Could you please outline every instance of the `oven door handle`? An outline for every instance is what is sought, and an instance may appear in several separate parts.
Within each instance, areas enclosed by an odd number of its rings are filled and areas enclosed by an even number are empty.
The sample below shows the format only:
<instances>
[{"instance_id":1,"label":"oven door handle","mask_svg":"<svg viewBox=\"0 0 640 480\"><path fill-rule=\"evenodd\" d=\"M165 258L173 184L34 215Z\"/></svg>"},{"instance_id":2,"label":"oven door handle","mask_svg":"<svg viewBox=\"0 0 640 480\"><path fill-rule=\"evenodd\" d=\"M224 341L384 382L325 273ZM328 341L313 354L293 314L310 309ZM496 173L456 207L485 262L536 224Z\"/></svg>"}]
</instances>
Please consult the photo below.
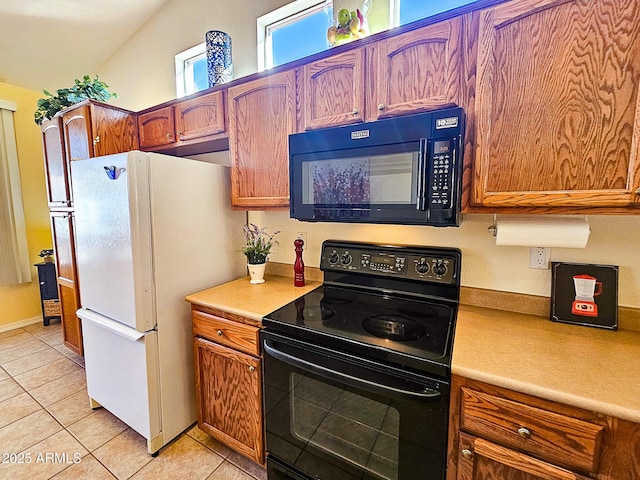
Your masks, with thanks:
<instances>
[{"instance_id":1,"label":"oven door handle","mask_svg":"<svg viewBox=\"0 0 640 480\"><path fill-rule=\"evenodd\" d=\"M328 378L333 379L350 386L387 395L391 394L396 396L409 397L422 400L431 401L437 401L441 398L442 394L438 391L425 386L421 389L416 391L411 390L401 389L360 378L330 369L321 365L304 360L300 358L278 350L265 339L263 346L264 351L276 359L293 366Z\"/></svg>"}]
</instances>

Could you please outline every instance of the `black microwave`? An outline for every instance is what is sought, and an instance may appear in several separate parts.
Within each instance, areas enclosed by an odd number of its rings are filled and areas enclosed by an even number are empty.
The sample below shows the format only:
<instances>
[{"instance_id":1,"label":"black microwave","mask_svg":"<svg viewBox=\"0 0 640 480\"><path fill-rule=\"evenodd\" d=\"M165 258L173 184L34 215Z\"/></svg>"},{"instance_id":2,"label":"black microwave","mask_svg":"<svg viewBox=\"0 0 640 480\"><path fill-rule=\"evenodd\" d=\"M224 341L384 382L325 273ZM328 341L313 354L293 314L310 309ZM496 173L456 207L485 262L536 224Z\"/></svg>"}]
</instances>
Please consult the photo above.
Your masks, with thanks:
<instances>
[{"instance_id":1,"label":"black microwave","mask_svg":"<svg viewBox=\"0 0 640 480\"><path fill-rule=\"evenodd\" d=\"M458 107L352 125L328 128L289 135L290 213L290 217L305 221L346 222L443 226L458 226L460 222L462 160L465 117L463 109Z\"/></svg>"}]
</instances>

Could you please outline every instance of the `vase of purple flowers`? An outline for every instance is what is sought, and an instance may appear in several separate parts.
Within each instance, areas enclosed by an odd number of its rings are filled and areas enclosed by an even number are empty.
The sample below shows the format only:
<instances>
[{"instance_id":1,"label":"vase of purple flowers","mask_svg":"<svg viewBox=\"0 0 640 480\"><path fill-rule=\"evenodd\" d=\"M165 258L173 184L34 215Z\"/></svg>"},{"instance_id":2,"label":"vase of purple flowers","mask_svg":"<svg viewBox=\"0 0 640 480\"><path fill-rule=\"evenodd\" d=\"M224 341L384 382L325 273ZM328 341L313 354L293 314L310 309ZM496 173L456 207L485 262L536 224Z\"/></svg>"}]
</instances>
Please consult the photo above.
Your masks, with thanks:
<instances>
[{"instance_id":1,"label":"vase of purple flowers","mask_svg":"<svg viewBox=\"0 0 640 480\"><path fill-rule=\"evenodd\" d=\"M274 237L280 232L276 231L272 234L268 233L266 227L261 228L251 223L243 227L243 231L245 239L245 244L241 251L247 258L247 265L251 279L249 283L254 284L264 283L264 273L268 256L272 248L279 243Z\"/></svg>"}]
</instances>

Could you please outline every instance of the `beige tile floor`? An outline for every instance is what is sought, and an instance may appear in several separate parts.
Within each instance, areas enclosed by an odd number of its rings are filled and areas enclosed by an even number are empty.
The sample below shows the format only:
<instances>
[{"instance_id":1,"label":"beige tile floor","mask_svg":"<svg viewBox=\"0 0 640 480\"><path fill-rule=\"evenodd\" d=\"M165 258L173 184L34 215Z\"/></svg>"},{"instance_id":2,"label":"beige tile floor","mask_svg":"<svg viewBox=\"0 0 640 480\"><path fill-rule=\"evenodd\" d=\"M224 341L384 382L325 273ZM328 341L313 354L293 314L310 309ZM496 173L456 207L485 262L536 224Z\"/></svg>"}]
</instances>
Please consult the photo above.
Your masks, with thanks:
<instances>
[{"instance_id":1,"label":"beige tile floor","mask_svg":"<svg viewBox=\"0 0 640 480\"><path fill-rule=\"evenodd\" d=\"M94 410L90 408L87 394L83 359L64 346L60 323L52 323L48 327L39 324L0 333L0 479L57 480L149 479L266 480L265 470L212 438L194 425L153 457L146 452L146 440L103 408Z\"/></svg>"}]
</instances>

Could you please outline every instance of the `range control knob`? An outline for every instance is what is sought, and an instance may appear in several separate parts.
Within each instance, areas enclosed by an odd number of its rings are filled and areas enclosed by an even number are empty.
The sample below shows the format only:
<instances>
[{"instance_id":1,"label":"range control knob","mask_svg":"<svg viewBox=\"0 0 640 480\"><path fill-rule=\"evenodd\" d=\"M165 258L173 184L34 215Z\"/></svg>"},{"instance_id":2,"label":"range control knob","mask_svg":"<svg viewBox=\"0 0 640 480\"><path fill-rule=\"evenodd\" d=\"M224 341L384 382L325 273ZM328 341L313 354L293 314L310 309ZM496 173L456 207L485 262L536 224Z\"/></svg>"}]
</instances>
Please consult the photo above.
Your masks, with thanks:
<instances>
[{"instance_id":1,"label":"range control knob","mask_svg":"<svg viewBox=\"0 0 640 480\"><path fill-rule=\"evenodd\" d=\"M437 264L433 266L433 272L435 275L442 276L446 274L447 272L447 266L441 261L443 260L438 260Z\"/></svg>"},{"instance_id":2,"label":"range control knob","mask_svg":"<svg viewBox=\"0 0 640 480\"><path fill-rule=\"evenodd\" d=\"M420 274L424 274L428 273L429 269L429 265L426 261L422 260L417 263L415 267L416 271Z\"/></svg>"},{"instance_id":3,"label":"range control knob","mask_svg":"<svg viewBox=\"0 0 640 480\"><path fill-rule=\"evenodd\" d=\"M331 253L328 259L329 263L331 264L335 264L339 261L339 257L337 253L335 251Z\"/></svg>"},{"instance_id":4,"label":"range control knob","mask_svg":"<svg viewBox=\"0 0 640 480\"><path fill-rule=\"evenodd\" d=\"M344 253L341 258L341 261L344 266L349 265L352 261L352 256L348 253Z\"/></svg>"}]
</instances>

